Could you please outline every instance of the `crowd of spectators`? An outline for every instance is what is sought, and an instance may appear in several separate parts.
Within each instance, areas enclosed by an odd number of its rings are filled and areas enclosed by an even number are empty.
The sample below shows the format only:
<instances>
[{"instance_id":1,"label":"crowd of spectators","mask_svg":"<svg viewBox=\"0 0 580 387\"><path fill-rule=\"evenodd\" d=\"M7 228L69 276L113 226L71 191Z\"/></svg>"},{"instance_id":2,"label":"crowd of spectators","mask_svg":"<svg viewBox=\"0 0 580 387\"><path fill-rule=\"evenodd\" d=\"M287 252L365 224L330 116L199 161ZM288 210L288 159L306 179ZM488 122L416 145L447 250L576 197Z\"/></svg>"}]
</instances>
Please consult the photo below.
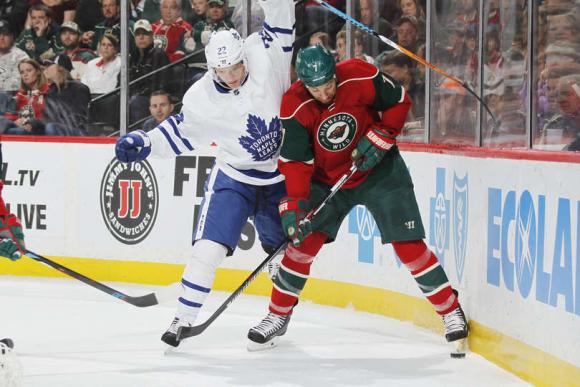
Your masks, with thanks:
<instances>
[{"instance_id":1,"label":"crowd of spectators","mask_svg":"<svg viewBox=\"0 0 580 387\"><path fill-rule=\"evenodd\" d=\"M536 4L533 52L528 52L528 2L524 0L486 0L480 16L480 0L442 0L433 3L430 15L431 45L431 62L466 82L475 91L482 90L482 98L494 117L483 111L483 145L517 147L526 145L526 117L531 115L535 144L570 143L579 135L580 115L580 0L539 0ZM63 133L69 135L89 133L91 104L101 103L118 90L120 68L120 0L4 0L0 8L0 133ZM204 62L203 49L213 31L241 27L242 3L228 4L228 0L130 0L129 80L139 80L130 86L129 123L152 126L163 114L170 114L186 87L204 75L204 67L183 62L184 57L197 50L201 51L198 62ZM425 68L371 35L353 27L353 56L372 63L404 85L414 103L402 138L412 141L424 141L426 88ZM422 57L426 54L426 0L354 0L355 18L406 49ZM479 109L477 101L462 88L438 74L431 73L430 117L431 141L475 144ZM347 34L344 21L314 1L306 0L297 27L300 39L296 45L322 44L334 52L338 62L347 58ZM260 27L264 16L255 0L251 0L250 33ZM75 119L62 119L62 112L72 103ZM480 20L483 16L484 22L482 57L479 49ZM344 0L328 0L330 4L344 11ZM74 92L84 95L74 101L67 97ZM46 101L59 100L58 105ZM66 64L63 55L70 59Z\"/></svg>"}]
</instances>

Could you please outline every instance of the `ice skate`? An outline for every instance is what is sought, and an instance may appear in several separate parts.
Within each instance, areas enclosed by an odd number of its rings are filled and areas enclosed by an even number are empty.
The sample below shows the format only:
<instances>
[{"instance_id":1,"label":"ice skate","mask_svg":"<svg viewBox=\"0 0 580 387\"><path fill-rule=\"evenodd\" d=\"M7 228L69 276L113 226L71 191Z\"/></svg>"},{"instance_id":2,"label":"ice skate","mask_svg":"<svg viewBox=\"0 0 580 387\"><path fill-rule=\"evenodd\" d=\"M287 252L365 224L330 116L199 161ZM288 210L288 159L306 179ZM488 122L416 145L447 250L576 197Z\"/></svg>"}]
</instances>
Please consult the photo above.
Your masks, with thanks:
<instances>
[{"instance_id":1,"label":"ice skate","mask_svg":"<svg viewBox=\"0 0 580 387\"><path fill-rule=\"evenodd\" d=\"M173 321L167 331L162 335L161 340L167 344L172 347L177 347L180 343L182 341L177 339L177 331L179 327L186 326L191 326L193 325L183 318L175 317Z\"/></svg>"},{"instance_id":2,"label":"ice skate","mask_svg":"<svg viewBox=\"0 0 580 387\"><path fill-rule=\"evenodd\" d=\"M455 348L450 355L453 358L464 358L467 350L467 338L469 331L466 317L460 305L457 308L442 317L445 328L445 337L448 342L452 342Z\"/></svg>"},{"instance_id":3,"label":"ice skate","mask_svg":"<svg viewBox=\"0 0 580 387\"><path fill-rule=\"evenodd\" d=\"M276 346L277 338L285 334L289 323L291 315L282 316L270 312L258 325L250 329L248 333L248 337L249 341L247 349L250 351L257 351L267 349Z\"/></svg>"}]
</instances>

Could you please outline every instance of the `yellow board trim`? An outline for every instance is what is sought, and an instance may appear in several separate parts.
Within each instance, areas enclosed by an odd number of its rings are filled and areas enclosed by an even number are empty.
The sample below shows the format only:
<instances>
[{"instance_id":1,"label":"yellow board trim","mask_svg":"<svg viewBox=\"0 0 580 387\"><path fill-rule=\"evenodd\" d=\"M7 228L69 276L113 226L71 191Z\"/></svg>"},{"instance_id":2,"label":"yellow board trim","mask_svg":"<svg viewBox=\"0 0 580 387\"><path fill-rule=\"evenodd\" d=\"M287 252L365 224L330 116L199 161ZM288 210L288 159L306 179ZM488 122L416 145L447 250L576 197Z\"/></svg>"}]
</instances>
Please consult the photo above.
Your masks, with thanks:
<instances>
[{"instance_id":1,"label":"yellow board trim","mask_svg":"<svg viewBox=\"0 0 580 387\"><path fill-rule=\"evenodd\" d=\"M472 320L470 324L471 332L469 339L470 350L481 355L492 362L523 379L538 386L580 386L580 368L547 353ZM350 307L355 310L378 314L405 321L411 321L418 325L442 333L441 319L434 313L430 304L425 300L392 291L347 283L311 278L301 295L301 299L320 304L338 307ZM183 270L184 265L159 263L63 257L48 257L69 268L95 280L155 285L166 285L179 281ZM69 277L49 267L29 259L22 259L15 262L0 258L0 275L56 277ZM212 289L223 291L233 291L247 278L248 270L219 269ZM263 273L244 291L249 294L269 296L271 291L271 280Z\"/></svg>"}]
</instances>

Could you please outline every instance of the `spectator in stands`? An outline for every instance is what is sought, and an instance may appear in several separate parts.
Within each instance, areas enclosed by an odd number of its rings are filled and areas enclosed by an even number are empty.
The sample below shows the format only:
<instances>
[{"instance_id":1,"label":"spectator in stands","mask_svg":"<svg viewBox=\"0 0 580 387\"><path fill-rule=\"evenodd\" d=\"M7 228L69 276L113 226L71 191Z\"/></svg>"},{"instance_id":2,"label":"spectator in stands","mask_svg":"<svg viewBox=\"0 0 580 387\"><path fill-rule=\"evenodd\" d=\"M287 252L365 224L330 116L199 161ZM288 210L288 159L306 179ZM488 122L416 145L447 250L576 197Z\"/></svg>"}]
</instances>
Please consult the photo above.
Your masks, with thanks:
<instances>
[{"instance_id":1,"label":"spectator in stands","mask_svg":"<svg viewBox=\"0 0 580 387\"><path fill-rule=\"evenodd\" d=\"M367 55L364 51L363 44L363 40L362 33L358 30L353 31L354 46L354 50L353 57L359 59L363 60L369 63L374 64L374 60L371 56ZM336 40L336 56L337 62L347 59L346 54L346 31L342 30L337 33Z\"/></svg>"},{"instance_id":2,"label":"spectator in stands","mask_svg":"<svg viewBox=\"0 0 580 387\"><path fill-rule=\"evenodd\" d=\"M7 20L0 20L0 115L6 111L6 104L12 96L8 95L16 92L20 85L20 75L18 69L18 64L24 59L29 58L26 53L14 45L14 34L11 26Z\"/></svg>"},{"instance_id":3,"label":"spectator in stands","mask_svg":"<svg viewBox=\"0 0 580 387\"><path fill-rule=\"evenodd\" d=\"M380 65L381 72L388 74L401 84L405 89L412 101L412 106L407 119L411 121L416 121L424 117L425 99L425 84L416 75L414 64L412 60L406 55L398 51L393 50L383 55Z\"/></svg>"},{"instance_id":4,"label":"spectator in stands","mask_svg":"<svg viewBox=\"0 0 580 387\"><path fill-rule=\"evenodd\" d=\"M163 49L172 63L185 56L185 50L184 41L186 33L191 33L192 27L190 24L181 18L181 10L180 1L176 0L162 0L160 5L161 19L152 24L154 45Z\"/></svg>"},{"instance_id":5,"label":"spectator in stands","mask_svg":"<svg viewBox=\"0 0 580 387\"><path fill-rule=\"evenodd\" d=\"M129 14L130 20L135 21L139 20L143 18L142 16L144 7L145 0L131 0L129 4L130 6L130 12Z\"/></svg>"},{"instance_id":6,"label":"spectator in stands","mask_svg":"<svg viewBox=\"0 0 580 387\"><path fill-rule=\"evenodd\" d=\"M145 19L141 19L136 22L134 27L135 43L136 48L132 53L130 59L130 80L132 81L145 75L170 63L165 52L160 48L153 45L153 32L151 24ZM131 85L130 112L130 123L133 123L149 115L148 109L149 103L149 97L152 91L162 88L165 83L164 72L160 72L136 84Z\"/></svg>"},{"instance_id":7,"label":"spectator in stands","mask_svg":"<svg viewBox=\"0 0 580 387\"><path fill-rule=\"evenodd\" d=\"M360 17L361 22L373 28L380 34L388 38L394 38L394 29L391 23L381 16L375 8L375 0L359 0ZM378 40L373 36L367 33L363 38L363 49L366 53L370 53L376 55L380 52L386 50L390 50L393 48Z\"/></svg>"},{"instance_id":8,"label":"spectator in stands","mask_svg":"<svg viewBox=\"0 0 580 387\"><path fill-rule=\"evenodd\" d=\"M102 37L106 34L112 35L116 37L117 41L120 41L121 32L120 17L120 0L102 0L102 13L105 19L96 25L94 31L86 31L83 35L82 41L86 43L88 36L92 36L90 40L91 42L91 48L98 51L97 49ZM129 20L129 29L131 32L133 25L133 21ZM130 41L134 40L131 37Z\"/></svg>"},{"instance_id":9,"label":"spectator in stands","mask_svg":"<svg viewBox=\"0 0 580 387\"><path fill-rule=\"evenodd\" d=\"M25 23L29 6L28 0L4 0L0 2L0 19L7 21L11 25L14 36L19 36L21 32L24 28Z\"/></svg>"},{"instance_id":10,"label":"spectator in stands","mask_svg":"<svg viewBox=\"0 0 580 387\"><path fill-rule=\"evenodd\" d=\"M60 34L60 38L64 53L69 57L72 63L73 69L70 74L73 79L78 80L82 77L87 63L91 60L97 57L96 53L90 49L79 47L80 37L80 30L77 24L71 21L66 21L61 25Z\"/></svg>"},{"instance_id":11,"label":"spectator in stands","mask_svg":"<svg viewBox=\"0 0 580 387\"><path fill-rule=\"evenodd\" d=\"M28 58L21 61L18 66L21 78L21 84L8 110L0 120L0 133L9 134L21 134L44 135L44 125L41 121L43 117L45 105L44 95L47 93L49 86L44 75L40 64L33 59Z\"/></svg>"},{"instance_id":12,"label":"spectator in stands","mask_svg":"<svg viewBox=\"0 0 580 387\"><path fill-rule=\"evenodd\" d=\"M424 10L422 6L418 0L398 0L398 4L401 10L402 16L410 16L415 17L418 23L419 31L419 35L422 41L426 40L425 39L425 30L426 16Z\"/></svg>"},{"instance_id":13,"label":"spectator in stands","mask_svg":"<svg viewBox=\"0 0 580 387\"><path fill-rule=\"evenodd\" d=\"M208 6L207 19L196 23L193 28L193 34L192 36L195 42L197 48L205 47L208 42L212 32L223 30L227 30L234 27L233 23L227 18L227 2L224 0L208 0Z\"/></svg>"},{"instance_id":14,"label":"spectator in stands","mask_svg":"<svg viewBox=\"0 0 580 387\"><path fill-rule=\"evenodd\" d=\"M208 0L183 0L189 2L191 10L187 15L184 13L183 17L189 24L193 26L197 23L201 21L205 21L207 17L207 12L209 8Z\"/></svg>"},{"instance_id":15,"label":"spectator in stands","mask_svg":"<svg viewBox=\"0 0 580 387\"><path fill-rule=\"evenodd\" d=\"M114 35L105 34L99 43L99 54L100 56L88 62L83 76L80 81L88 86L92 94L102 94L111 92L118 86L119 80L119 76L121 65L121 58L118 56L119 42Z\"/></svg>"},{"instance_id":16,"label":"spectator in stands","mask_svg":"<svg viewBox=\"0 0 580 387\"><path fill-rule=\"evenodd\" d=\"M28 16L30 20L30 27L25 28L17 40L16 45L25 52L32 58L40 62L44 59L53 57L55 53L62 50L58 42L58 35L54 32L58 30L58 25L53 25L51 9L42 4L31 6L28 12Z\"/></svg>"},{"instance_id":17,"label":"spectator in stands","mask_svg":"<svg viewBox=\"0 0 580 387\"><path fill-rule=\"evenodd\" d=\"M462 25L464 30L470 29L474 31L478 29L479 23L479 9L478 11L479 4L479 0L462 0L462 6L458 13L456 20Z\"/></svg>"},{"instance_id":18,"label":"spectator in stands","mask_svg":"<svg viewBox=\"0 0 580 387\"><path fill-rule=\"evenodd\" d=\"M45 134L50 135L73 136L85 135L88 118L88 107L91 97L90 91L88 87L82 83L71 78L70 72L73 68L72 62L66 54L62 53L51 60L44 63L45 68L44 73L50 85L48 91L45 95L45 106L43 119L45 123Z\"/></svg>"},{"instance_id":19,"label":"spectator in stands","mask_svg":"<svg viewBox=\"0 0 580 387\"><path fill-rule=\"evenodd\" d=\"M154 128L172 114L175 106L169 93L163 90L156 90L150 95L149 111L152 117L149 118L143 125L143 130L147 132L148 131Z\"/></svg>"},{"instance_id":20,"label":"spectator in stands","mask_svg":"<svg viewBox=\"0 0 580 387\"><path fill-rule=\"evenodd\" d=\"M547 35L547 44L568 45L575 45L580 43L580 38L579 34L580 30L578 26L578 21L574 15L570 13L555 15L548 16L547 23L548 32Z\"/></svg>"},{"instance_id":21,"label":"spectator in stands","mask_svg":"<svg viewBox=\"0 0 580 387\"><path fill-rule=\"evenodd\" d=\"M57 1L51 0L29 0L29 4L32 6L38 4L43 4L51 10L51 15L55 23L58 25L62 24L65 21L73 21L75 17L76 12L77 0L61 0ZM26 23L29 24L30 20Z\"/></svg>"},{"instance_id":22,"label":"spectator in stands","mask_svg":"<svg viewBox=\"0 0 580 387\"><path fill-rule=\"evenodd\" d=\"M412 16L403 16L396 22L397 28L396 27L397 35L396 43L416 54L417 49L421 43L419 33L419 27L418 22L416 18Z\"/></svg>"}]
</instances>

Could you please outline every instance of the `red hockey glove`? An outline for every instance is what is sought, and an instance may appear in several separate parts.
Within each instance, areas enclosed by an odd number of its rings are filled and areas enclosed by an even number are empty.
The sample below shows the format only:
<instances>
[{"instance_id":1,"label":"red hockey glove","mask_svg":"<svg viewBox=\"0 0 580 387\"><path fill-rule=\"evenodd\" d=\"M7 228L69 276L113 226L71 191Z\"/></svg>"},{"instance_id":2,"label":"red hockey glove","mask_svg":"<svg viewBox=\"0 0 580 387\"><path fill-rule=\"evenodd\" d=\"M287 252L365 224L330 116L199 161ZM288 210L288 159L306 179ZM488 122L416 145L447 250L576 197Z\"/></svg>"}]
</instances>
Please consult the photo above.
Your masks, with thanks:
<instances>
[{"instance_id":1,"label":"red hockey glove","mask_svg":"<svg viewBox=\"0 0 580 387\"><path fill-rule=\"evenodd\" d=\"M18 218L12 214L4 216L0 216L0 255L15 261L19 259L24 252L25 247L24 240L24 236L21 224Z\"/></svg>"},{"instance_id":2,"label":"red hockey glove","mask_svg":"<svg viewBox=\"0 0 580 387\"><path fill-rule=\"evenodd\" d=\"M379 124L371 125L365 136L358 141L356 148L351 155L352 160L356 163L358 170L365 171L372 169L380 162L386 153L396 142L396 137L395 133L384 126Z\"/></svg>"},{"instance_id":3,"label":"red hockey glove","mask_svg":"<svg viewBox=\"0 0 580 387\"><path fill-rule=\"evenodd\" d=\"M279 206L279 212L281 217L281 221L284 232L294 245L295 246L299 246L304 239L312 232L311 228L310 221L303 221L309 209L309 205L307 200L303 198L297 198L285 197L281 199Z\"/></svg>"}]
</instances>

